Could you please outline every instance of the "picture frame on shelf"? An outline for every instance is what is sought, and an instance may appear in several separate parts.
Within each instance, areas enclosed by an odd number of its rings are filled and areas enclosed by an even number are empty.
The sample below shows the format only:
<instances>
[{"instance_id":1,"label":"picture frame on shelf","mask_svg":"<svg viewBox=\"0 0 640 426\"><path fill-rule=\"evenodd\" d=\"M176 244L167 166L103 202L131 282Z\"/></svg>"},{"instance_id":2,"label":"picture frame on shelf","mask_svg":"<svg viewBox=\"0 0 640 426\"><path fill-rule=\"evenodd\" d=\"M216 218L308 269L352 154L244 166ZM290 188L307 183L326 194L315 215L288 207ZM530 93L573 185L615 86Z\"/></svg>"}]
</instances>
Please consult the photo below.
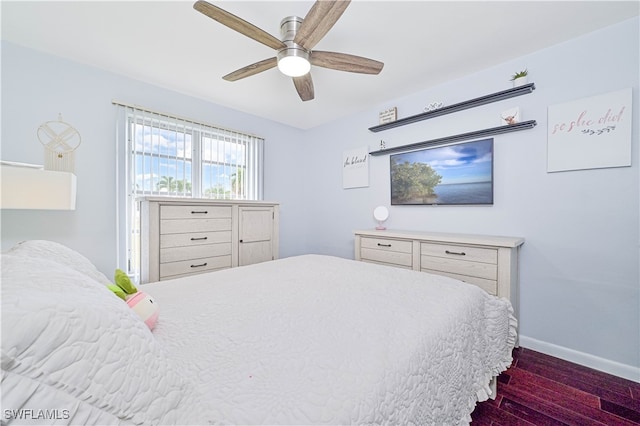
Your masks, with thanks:
<instances>
[{"instance_id":1,"label":"picture frame on shelf","mask_svg":"<svg viewBox=\"0 0 640 426\"><path fill-rule=\"evenodd\" d=\"M384 124L392 122L397 120L397 107L393 107L379 113L379 124Z\"/></svg>"}]
</instances>

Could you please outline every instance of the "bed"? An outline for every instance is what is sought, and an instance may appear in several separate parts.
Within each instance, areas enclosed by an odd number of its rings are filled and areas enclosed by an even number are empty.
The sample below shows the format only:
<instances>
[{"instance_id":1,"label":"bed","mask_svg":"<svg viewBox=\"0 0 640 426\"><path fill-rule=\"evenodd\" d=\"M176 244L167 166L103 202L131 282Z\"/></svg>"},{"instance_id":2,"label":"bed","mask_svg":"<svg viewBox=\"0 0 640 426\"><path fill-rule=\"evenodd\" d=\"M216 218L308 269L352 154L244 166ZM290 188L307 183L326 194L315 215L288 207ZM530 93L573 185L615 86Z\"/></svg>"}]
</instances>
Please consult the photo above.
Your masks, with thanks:
<instances>
[{"instance_id":1,"label":"bed","mask_svg":"<svg viewBox=\"0 0 640 426\"><path fill-rule=\"evenodd\" d=\"M59 244L45 241L27 241L2 254L2 396L3 422L58 424L76 423L123 424L467 424L476 403L490 397L489 381L509 366L516 337L516 323L509 301L494 297L478 288L450 278L323 255L306 255L138 286L160 305L159 321L153 331L105 286L111 282L81 255Z\"/></svg>"}]
</instances>

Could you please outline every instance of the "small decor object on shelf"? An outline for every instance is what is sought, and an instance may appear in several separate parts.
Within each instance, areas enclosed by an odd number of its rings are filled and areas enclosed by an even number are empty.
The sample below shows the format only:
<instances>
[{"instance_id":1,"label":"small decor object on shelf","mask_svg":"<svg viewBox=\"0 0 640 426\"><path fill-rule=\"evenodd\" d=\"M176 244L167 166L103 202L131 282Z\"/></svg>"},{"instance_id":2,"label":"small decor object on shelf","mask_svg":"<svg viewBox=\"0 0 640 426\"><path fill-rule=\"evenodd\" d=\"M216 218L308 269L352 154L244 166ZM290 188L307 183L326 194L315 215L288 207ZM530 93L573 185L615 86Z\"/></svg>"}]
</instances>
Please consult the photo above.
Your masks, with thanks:
<instances>
[{"instance_id":1,"label":"small decor object on shelf","mask_svg":"<svg viewBox=\"0 0 640 426\"><path fill-rule=\"evenodd\" d=\"M384 206L379 206L375 208L373 213L374 217L378 223L378 227L377 225L375 229L378 230L384 230L387 228L383 226L383 223L387 220L389 216L389 212L387 208Z\"/></svg>"},{"instance_id":2,"label":"small decor object on shelf","mask_svg":"<svg viewBox=\"0 0 640 426\"><path fill-rule=\"evenodd\" d=\"M432 102L426 106L424 108L424 112L428 112L436 110L442 108L444 105L444 103L440 101L436 101L438 102Z\"/></svg>"},{"instance_id":3,"label":"small decor object on shelf","mask_svg":"<svg viewBox=\"0 0 640 426\"><path fill-rule=\"evenodd\" d=\"M393 107L379 113L379 124L383 124L395 121L397 120L397 107Z\"/></svg>"},{"instance_id":4,"label":"small decor object on shelf","mask_svg":"<svg viewBox=\"0 0 640 426\"><path fill-rule=\"evenodd\" d=\"M61 171L74 173L75 157L74 152L81 143L81 138L79 132L72 126L62 120L62 114L59 114L57 121L49 121L40 125L37 131L37 135L45 150L45 162L44 166L45 170Z\"/></svg>"},{"instance_id":5,"label":"small decor object on shelf","mask_svg":"<svg viewBox=\"0 0 640 426\"><path fill-rule=\"evenodd\" d=\"M516 124L521 121L520 120L520 112L519 107L516 107L512 108L502 112L501 117L501 124L504 125L512 125Z\"/></svg>"},{"instance_id":6,"label":"small decor object on shelf","mask_svg":"<svg viewBox=\"0 0 640 426\"><path fill-rule=\"evenodd\" d=\"M386 148L386 144L384 140L380 140L380 150L382 150Z\"/></svg>"},{"instance_id":7,"label":"small decor object on shelf","mask_svg":"<svg viewBox=\"0 0 640 426\"><path fill-rule=\"evenodd\" d=\"M517 72L513 74L510 81L514 82L513 83L513 87L518 87L528 83L528 71L529 70L525 69L524 70Z\"/></svg>"}]
</instances>

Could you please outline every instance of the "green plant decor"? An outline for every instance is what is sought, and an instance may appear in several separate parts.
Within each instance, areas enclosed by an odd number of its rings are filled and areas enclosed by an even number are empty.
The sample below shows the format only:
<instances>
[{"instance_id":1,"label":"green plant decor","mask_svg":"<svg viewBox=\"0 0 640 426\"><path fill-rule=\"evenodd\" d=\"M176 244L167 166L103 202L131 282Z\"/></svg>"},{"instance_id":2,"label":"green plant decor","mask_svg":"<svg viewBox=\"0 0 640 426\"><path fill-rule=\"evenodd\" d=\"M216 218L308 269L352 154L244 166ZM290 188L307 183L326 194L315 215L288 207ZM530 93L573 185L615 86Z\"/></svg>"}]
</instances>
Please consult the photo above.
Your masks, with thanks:
<instances>
[{"instance_id":1,"label":"green plant decor","mask_svg":"<svg viewBox=\"0 0 640 426\"><path fill-rule=\"evenodd\" d=\"M516 79L527 76L528 74L527 68L514 74L512 77L510 81L514 81Z\"/></svg>"}]
</instances>

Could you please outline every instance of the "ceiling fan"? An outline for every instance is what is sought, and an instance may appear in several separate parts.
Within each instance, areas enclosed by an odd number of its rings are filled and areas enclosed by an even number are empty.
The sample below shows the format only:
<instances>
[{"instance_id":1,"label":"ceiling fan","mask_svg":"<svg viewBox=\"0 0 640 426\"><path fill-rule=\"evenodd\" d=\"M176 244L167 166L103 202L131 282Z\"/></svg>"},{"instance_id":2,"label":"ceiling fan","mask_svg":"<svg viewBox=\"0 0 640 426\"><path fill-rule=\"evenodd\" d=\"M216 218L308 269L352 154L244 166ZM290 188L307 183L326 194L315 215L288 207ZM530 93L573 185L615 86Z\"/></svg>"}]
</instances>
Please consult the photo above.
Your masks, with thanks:
<instances>
[{"instance_id":1,"label":"ceiling fan","mask_svg":"<svg viewBox=\"0 0 640 426\"><path fill-rule=\"evenodd\" d=\"M349 54L312 50L333 26L349 5L350 0L334 1L320 0L316 1L304 19L294 16L284 18L281 22L281 40L246 21L226 11L203 0L197 0L194 5L194 9L228 27L277 51L276 57L266 59L244 67L224 76L223 80L236 81L276 67L286 75L291 76L295 87L302 101L314 100L314 89L310 71L311 65L342 71L367 74L379 74L385 64L381 62Z\"/></svg>"}]
</instances>

